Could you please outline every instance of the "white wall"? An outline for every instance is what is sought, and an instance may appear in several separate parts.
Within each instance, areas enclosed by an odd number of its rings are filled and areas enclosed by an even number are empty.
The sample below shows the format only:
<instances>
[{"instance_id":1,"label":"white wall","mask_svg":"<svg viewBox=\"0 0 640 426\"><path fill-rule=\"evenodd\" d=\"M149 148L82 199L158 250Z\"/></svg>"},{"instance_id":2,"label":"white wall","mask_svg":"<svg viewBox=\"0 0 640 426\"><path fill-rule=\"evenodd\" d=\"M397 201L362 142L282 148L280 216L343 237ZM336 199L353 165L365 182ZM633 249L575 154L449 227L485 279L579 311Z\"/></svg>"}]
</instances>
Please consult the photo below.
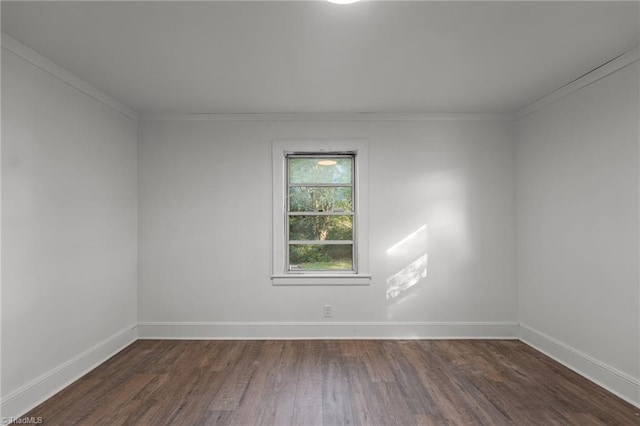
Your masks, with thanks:
<instances>
[{"instance_id":1,"label":"white wall","mask_svg":"<svg viewBox=\"0 0 640 426\"><path fill-rule=\"evenodd\" d=\"M109 352L135 337L137 278L137 123L3 48L2 55L2 366L3 415L18 415L107 356Z\"/></svg>"},{"instance_id":2,"label":"white wall","mask_svg":"<svg viewBox=\"0 0 640 426\"><path fill-rule=\"evenodd\" d=\"M2 405L5 415L19 414L132 339L137 319L142 337L469 337L514 336L520 320L523 339L632 401L640 402L640 297L638 285L639 227L638 64L630 66L518 121L515 139L509 122L450 120L309 121L235 120L156 122L137 123L4 49L2 57L2 265ZM370 232L372 285L364 287L280 287L271 285L271 140L280 139L364 138L369 141ZM395 297L388 296L389 282L423 255L428 255L427 276ZM324 304L334 305L334 319L321 318ZM386 252L409 235L415 236L398 251Z\"/></svg>"},{"instance_id":3,"label":"white wall","mask_svg":"<svg viewBox=\"0 0 640 426\"><path fill-rule=\"evenodd\" d=\"M640 321L638 261L639 203L639 127L639 66L634 63L517 121L517 172L518 264L519 308L523 339L568 364L629 400L640 402L639 370L640 358Z\"/></svg>"},{"instance_id":4,"label":"white wall","mask_svg":"<svg viewBox=\"0 0 640 426\"><path fill-rule=\"evenodd\" d=\"M141 336L199 337L296 337L359 336L516 335L515 236L515 204L512 136L509 122L485 121L194 121L190 122L141 122L139 136L139 215L139 314ZM271 141L282 138L363 138L369 140L370 246L372 285L365 287L277 287L271 285ZM424 254L428 254L428 277L394 298L386 298L387 280ZM388 255L385 251L426 224L427 232L420 232L404 250ZM330 320L322 319L322 304L334 305L334 317ZM273 327L274 323L289 323L290 328Z\"/></svg>"}]
</instances>

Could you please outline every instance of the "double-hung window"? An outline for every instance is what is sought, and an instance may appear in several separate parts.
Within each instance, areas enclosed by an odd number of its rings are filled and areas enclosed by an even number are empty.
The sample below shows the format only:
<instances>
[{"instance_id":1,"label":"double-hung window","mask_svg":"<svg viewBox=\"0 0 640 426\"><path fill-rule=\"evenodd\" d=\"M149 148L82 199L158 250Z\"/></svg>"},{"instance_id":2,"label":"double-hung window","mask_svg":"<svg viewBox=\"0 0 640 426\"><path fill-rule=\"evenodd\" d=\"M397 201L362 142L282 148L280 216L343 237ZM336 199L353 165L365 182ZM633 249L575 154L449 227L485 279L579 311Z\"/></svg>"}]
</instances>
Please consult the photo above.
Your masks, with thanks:
<instances>
[{"instance_id":1,"label":"double-hung window","mask_svg":"<svg viewBox=\"0 0 640 426\"><path fill-rule=\"evenodd\" d=\"M285 229L287 236L287 272L357 272L355 225L357 218L355 210L354 196L356 189L354 182L354 157L353 153L299 154L287 154L287 209Z\"/></svg>"},{"instance_id":2,"label":"double-hung window","mask_svg":"<svg viewBox=\"0 0 640 426\"><path fill-rule=\"evenodd\" d=\"M273 189L274 193L273 222L273 283L277 285L361 285L369 283L368 267L367 162L367 141L355 140L296 141L292 140L274 141L273 150Z\"/></svg>"}]
</instances>

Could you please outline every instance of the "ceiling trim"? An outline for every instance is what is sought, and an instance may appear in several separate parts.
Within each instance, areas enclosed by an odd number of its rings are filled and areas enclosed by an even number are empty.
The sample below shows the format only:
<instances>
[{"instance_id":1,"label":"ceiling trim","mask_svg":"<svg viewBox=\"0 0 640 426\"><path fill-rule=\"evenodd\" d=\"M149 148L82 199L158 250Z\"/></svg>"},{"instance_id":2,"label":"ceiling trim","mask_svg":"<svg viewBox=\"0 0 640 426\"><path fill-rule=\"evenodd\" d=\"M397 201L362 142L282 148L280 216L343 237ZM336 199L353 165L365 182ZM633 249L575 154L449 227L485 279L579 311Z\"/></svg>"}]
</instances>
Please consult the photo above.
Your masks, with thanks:
<instances>
[{"instance_id":1,"label":"ceiling trim","mask_svg":"<svg viewBox=\"0 0 640 426\"><path fill-rule=\"evenodd\" d=\"M2 47L15 54L30 63L54 76L91 97L108 106L126 116L136 121L138 120L138 114L128 107L114 99L68 71L64 69L35 51L2 32L1 35L1 43Z\"/></svg>"},{"instance_id":2,"label":"ceiling trim","mask_svg":"<svg viewBox=\"0 0 640 426\"><path fill-rule=\"evenodd\" d=\"M516 120L523 118L537 110L558 100L607 76L640 60L640 46L634 49L621 55L602 65L549 94L534 102L519 111L515 113Z\"/></svg>"},{"instance_id":3,"label":"ceiling trim","mask_svg":"<svg viewBox=\"0 0 640 426\"><path fill-rule=\"evenodd\" d=\"M514 118L513 114L505 113L261 113L209 114L152 113L139 115L139 122L212 121L488 121L510 121Z\"/></svg>"},{"instance_id":4,"label":"ceiling trim","mask_svg":"<svg viewBox=\"0 0 640 426\"><path fill-rule=\"evenodd\" d=\"M518 120L564 97L640 60L640 46L613 59L514 113L142 113L138 113L46 58L2 31L1 46L32 64L65 82L80 91L132 119L141 122L225 121L507 121Z\"/></svg>"}]
</instances>

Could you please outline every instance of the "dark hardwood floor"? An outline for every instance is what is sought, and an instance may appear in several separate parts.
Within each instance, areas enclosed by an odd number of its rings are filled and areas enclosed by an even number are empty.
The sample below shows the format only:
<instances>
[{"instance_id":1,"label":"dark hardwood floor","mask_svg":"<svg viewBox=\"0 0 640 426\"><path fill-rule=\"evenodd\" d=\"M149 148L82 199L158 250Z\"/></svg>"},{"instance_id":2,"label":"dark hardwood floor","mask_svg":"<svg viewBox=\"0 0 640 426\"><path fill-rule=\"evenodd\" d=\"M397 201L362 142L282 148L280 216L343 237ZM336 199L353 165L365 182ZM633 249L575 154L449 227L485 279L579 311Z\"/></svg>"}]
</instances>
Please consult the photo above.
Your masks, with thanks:
<instances>
[{"instance_id":1,"label":"dark hardwood floor","mask_svg":"<svg viewBox=\"0 0 640 426\"><path fill-rule=\"evenodd\" d=\"M177 341L142 340L136 342L82 378L30 412L27 416L41 417L47 425L257 425L432 425L640 425L639 410L524 344L517 341Z\"/></svg>"}]
</instances>

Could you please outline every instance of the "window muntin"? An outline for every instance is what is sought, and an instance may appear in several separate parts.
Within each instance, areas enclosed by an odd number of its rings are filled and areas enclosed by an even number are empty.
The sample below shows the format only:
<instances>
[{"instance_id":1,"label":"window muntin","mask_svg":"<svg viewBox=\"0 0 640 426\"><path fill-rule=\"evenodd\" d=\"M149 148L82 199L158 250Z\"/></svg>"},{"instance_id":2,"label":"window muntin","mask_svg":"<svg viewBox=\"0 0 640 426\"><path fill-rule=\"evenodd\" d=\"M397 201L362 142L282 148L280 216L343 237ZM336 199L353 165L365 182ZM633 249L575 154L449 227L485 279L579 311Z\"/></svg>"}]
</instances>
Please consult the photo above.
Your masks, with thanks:
<instances>
[{"instance_id":1,"label":"window muntin","mask_svg":"<svg viewBox=\"0 0 640 426\"><path fill-rule=\"evenodd\" d=\"M286 213L285 218L286 246L286 270L290 273L321 272L357 273L356 246L355 177L355 155L351 153L331 153L313 154L286 154Z\"/></svg>"}]
</instances>

